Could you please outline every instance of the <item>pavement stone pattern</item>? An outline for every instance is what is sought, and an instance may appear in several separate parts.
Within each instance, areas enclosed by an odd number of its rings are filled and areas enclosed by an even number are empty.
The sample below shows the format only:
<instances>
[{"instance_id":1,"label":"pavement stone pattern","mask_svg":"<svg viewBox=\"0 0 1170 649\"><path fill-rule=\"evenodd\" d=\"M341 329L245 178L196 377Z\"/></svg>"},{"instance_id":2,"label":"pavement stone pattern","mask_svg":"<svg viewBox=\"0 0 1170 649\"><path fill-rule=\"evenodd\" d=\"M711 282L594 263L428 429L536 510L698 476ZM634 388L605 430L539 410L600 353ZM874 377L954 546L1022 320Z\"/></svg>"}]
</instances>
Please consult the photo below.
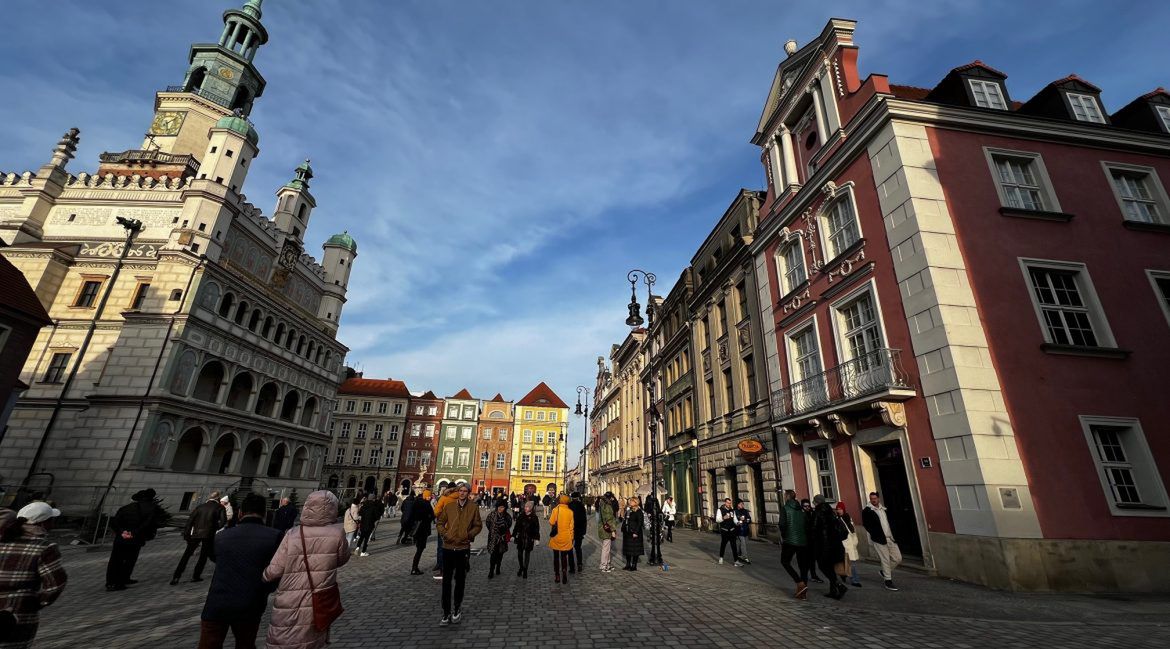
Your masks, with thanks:
<instances>
[{"instance_id":1,"label":"pavement stone pattern","mask_svg":"<svg viewBox=\"0 0 1170 649\"><path fill-rule=\"evenodd\" d=\"M592 529L585 539L586 569L564 586L552 582L551 552L542 545L533 552L529 580L517 578L514 548L505 557L501 576L487 580L488 555L473 556L461 624L439 628L439 583L429 575L408 576L414 546L393 546L398 520L385 519L369 557L355 556L339 575L345 614L333 627L330 648L511 648L596 649L626 647L718 648L783 647L919 648L1162 647L1170 626L1170 598L1027 595L998 592L902 570L895 575L900 592L883 590L875 565L861 565L863 588L852 588L842 602L825 598L826 586L812 583L807 602L791 599L791 582L779 565L779 546L761 542L749 544L750 566L716 565L717 535L678 529L663 551L669 570L640 566L637 572L600 573L596 568L600 548ZM43 613L36 649L88 647L180 647L196 645L201 611L214 564L209 564L202 583L167 584L183 547L178 535L167 534L146 545L133 577L141 581L123 593L104 591L104 571L109 552L62 548L70 578L65 594ZM424 554L424 570L434 562L434 538ZM265 619L258 638L263 645Z\"/></svg>"}]
</instances>

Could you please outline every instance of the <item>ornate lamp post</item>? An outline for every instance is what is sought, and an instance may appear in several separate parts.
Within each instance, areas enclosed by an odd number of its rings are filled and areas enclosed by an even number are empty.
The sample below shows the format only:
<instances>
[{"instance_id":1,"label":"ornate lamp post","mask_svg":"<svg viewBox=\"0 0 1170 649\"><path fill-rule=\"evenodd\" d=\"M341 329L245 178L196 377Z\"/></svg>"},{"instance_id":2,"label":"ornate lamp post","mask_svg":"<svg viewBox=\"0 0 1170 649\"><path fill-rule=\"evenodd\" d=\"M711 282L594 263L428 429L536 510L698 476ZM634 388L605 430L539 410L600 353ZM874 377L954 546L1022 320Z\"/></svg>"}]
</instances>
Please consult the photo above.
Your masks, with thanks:
<instances>
[{"instance_id":1,"label":"ornate lamp post","mask_svg":"<svg viewBox=\"0 0 1170 649\"><path fill-rule=\"evenodd\" d=\"M589 388L579 385L576 389L578 396L578 400L576 404L575 414L579 416L583 416L584 423L583 430L583 437L582 458L580 463L581 471L582 492L587 488L587 450L589 427ZM584 398L584 406L582 406L582 398Z\"/></svg>"},{"instance_id":2,"label":"ornate lamp post","mask_svg":"<svg viewBox=\"0 0 1170 649\"><path fill-rule=\"evenodd\" d=\"M658 419L654 373L647 372L646 389L650 399L647 424L650 437L651 481L650 499L653 503L653 510L651 514L651 544L648 565L658 565L662 563L660 540L661 519L660 514L661 507L658 502L657 495L658 474L657 469L657 441ZM640 269L635 269L628 272L627 279L631 285L631 301L628 306L629 314L626 320L627 325L634 328L640 327L645 323L647 327L649 350L648 364L652 366L655 353L653 336L649 332L653 326L655 313L653 299L653 286L656 281L656 275ZM636 292L639 279L643 281L647 289L646 321L642 318Z\"/></svg>"}]
</instances>

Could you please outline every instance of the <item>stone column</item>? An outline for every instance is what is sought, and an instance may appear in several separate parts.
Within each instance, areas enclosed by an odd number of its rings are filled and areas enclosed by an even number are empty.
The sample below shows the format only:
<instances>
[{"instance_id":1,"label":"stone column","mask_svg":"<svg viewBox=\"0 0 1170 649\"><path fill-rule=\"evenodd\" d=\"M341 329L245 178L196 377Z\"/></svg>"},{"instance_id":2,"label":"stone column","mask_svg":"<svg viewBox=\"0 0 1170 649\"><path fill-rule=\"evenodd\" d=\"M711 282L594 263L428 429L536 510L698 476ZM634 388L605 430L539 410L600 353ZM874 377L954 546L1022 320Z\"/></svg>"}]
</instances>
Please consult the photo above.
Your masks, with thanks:
<instances>
[{"instance_id":1,"label":"stone column","mask_svg":"<svg viewBox=\"0 0 1170 649\"><path fill-rule=\"evenodd\" d=\"M781 143L783 162L783 168L786 185L789 187L793 185L799 184L799 177L797 173L795 157L792 141L792 135L786 124L782 125L779 138Z\"/></svg>"},{"instance_id":2,"label":"stone column","mask_svg":"<svg viewBox=\"0 0 1170 649\"><path fill-rule=\"evenodd\" d=\"M818 84L813 86L809 91L812 96L814 107L814 115L816 120L818 141L821 145L825 144L827 136L826 130L827 128L825 118L823 100L821 95L819 81Z\"/></svg>"},{"instance_id":3,"label":"stone column","mask_svg":"<svg viewBox=\"0 0 1170 649\"><path fill-rule=\"evenodd\" d=\"M778 194L786 190L788 186L786 182L780 151L780 143L777 138L770 143L768 148L769 158L772 174L772 179L776 194Z\"/></svg>"}]
</instances>

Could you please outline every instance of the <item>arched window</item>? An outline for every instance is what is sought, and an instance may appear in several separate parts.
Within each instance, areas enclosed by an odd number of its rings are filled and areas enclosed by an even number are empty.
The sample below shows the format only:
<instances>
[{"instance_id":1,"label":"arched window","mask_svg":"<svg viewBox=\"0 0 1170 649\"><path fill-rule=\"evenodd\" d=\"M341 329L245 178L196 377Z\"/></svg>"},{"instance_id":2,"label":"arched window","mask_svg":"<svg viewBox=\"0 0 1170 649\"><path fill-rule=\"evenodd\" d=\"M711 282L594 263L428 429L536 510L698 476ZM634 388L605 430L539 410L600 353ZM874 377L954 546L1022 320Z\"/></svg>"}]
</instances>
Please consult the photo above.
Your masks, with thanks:
<instances>
[{"instance_id":1,"label":"arched window","mask_svg":"<svg viewBox=\"0 0 1170 649\"><path fill-rule=\"evenodd\" d=\"M328 488L333 489L338 488L339 482L339 476L335 474L330 474L328 481Z\"/></svg>"},{"instance_id":2,"label":"arched window","mask_svg":"<svg viewBox=\"0 0 1170 649\"><path fill-rule=\"evenodd\" d=\"M244 452L241 463L240 474L247 477L253 477L259 474L261 460L264 453L264 444L260 439L255 439L249 443Z\"/></svg>"},{"instance_id":3,"label":"arched window","mask_svg":"<svg viewBox=\"0 0 1170 649\"><path fill-rule=\"evenodd\" d=\"M280 419L287 422L293 422L299 402L299 394L294 390L290 390L285 396L281 411Z\"/></svg>"},{"instance_id":4,"label":"arched window","mask_svg":"<svg viewBox=\"0 0 1170 649\"><path fill-rule=\"evenodd\" d=\"M201 89L201 87L206 76L207 69L201 66L190 73L185 87L185 91L190 92Z\"/></svg>"},{"instance_id":5,"label":"arched window","mask_svg":"<svg viewBox=\"0 0 1170 649\"><path fill-rule=\"evenodd\" d=\"M209 310L214 310L218 304L221 294L221 290L218 284L213 282L209 282L200 289L201 296L200 301L201 306Z\"/></svg>"},{"instance_id":6,"label":"arched window","mask_svg":"<svg viewBox=\"0 0 1170 649\"><path fill-rule=\"evenodd\" d=\"M269 461L266 473L267 477L281 477L283 465L287 452L287 447L282 443L277 445L270 455Z\"/></svg>"},{"instance_id":7,"label":"arched window","mask_svg":"<svg viewBox=\"0 0 1170 649\"><path fill-rule=\"evenodd\" d=\"M225 294L220 303L218 314L221 317L230 317L231 310L235 302L235 297L231 292Z\"/></svg>"},{"instance_id":8,"label":"arched window","mask_svg":"<svg viewBox=\"0 0 1170 649\"><path fill-rule=\"evenodd\" d=\"M232 381L228 394L226 404L227 407L239 410L246 410L254 386L254 382L250 373L246 372L240 372Z\"/></svg>"},{"instance_id":9,"label":"arched window","mask_svg":"<svg viewBox=\"0 0 1170 649\"><path fill-rule=\"evenodd\" d=\"M210 472L218 474L226 474L231 467L231 463L238 448L238 441L234 434L228 433L220 437L217 441L213 450L210 467Z\"/></svg>"},{"instance_id":10,"label":"arched window","mask_svg":"<svg viewBox=\"0 0 1170 649\"><path fill-rule=\"evenodd\" d=\"M192 428L184 433L180 439L170 466L171 470L187 472L195 471L198 459L204 444L204 431L200 428Z\"/></svg>"},{"instance_id":11,"label":"arched window","mask_svg":"<svg viewBox=\"0 0 1170 649\"><path fill-rule=\"evenodd\" d=\"M274 322L273 318L267 317L264 322L264 324L260 334L265 339L269 338L273 328Z\"/></svg>"},{"instance_id":12,"label":"arched window","mask_svg":"<svg viewBox=\"0 0 1170 649\"><path fill-rule=\"evenodd\" d=\"M305 402L300 420L300 425L303 426L308 427L312 426L316 416L317 406L317 401L315 397L309 397Z\"/></svg>"},{"instance_id":13,"label":"arched window","mask_svg":"<svg viewBox=\"0 0 1170 649\"><path fill-rule=\"evenodd\" d=\"M311 360L312 360L316 343L314 340L310 340L307 349L305 353L305 358Z\"/></svg>"},{"instance_id":14,"label":"arched window","mask_svg":"<svg viewBox=\"0 0 1170 649\"><path fill-rule=\"evenodd\" d=\"M287 337L285 343L285 348L291 351L296 340L297 332L295 329L290 329Z\"/></svg>"},{"instance_id":15,"label":"arched window","mask_svg":"<svg viewBox=\"0 0 1170 649\"><path fill-rule=\"evenodd\" d=\"M281 342L284 335L285 329L284 323L279 323L277 326L275 335L273 339L274 342L279 345Z\"/></svg>"},{"instance_id":16,"label":"arched window","mask_svg":"<svg viewBox=\"0 0 1170 649\"><path fill-rule=\"evenodd\" d=\"M249 306L247 302L241 301L237 307L235 316L233 320L236 324L240 324L242 325L247 314Z\"/></svg>"},{"instance_id":17,"label":"arched window","mask_svg":"<svg viewBox=\"0 0 1170 649\"><path fill-rule=\"evenodd\" d=\"M225 373L223 365L215 360L205 364L200 371L192 396L196 399L213 403L217 401L220 387L224 379Z\"/></svg>"},{"instance_id":18,"label":"arched window","mask_svg":"<svg viewBox=\"0 0 1170 649\"><path fill-rule=\"evenodd\" d=\"M357 481L356 477L351 476L348 481L347 484L348 489L353 489L356 487Z\"/></svg>"},{"instance_id":19,"label":"arched window","mask_svg":"<svg viewBox=\"0 0 1170 649\"><path fill-rule=\"evenodd\" d=\"M275 383L270 382L264 385L259 391L254 411L257 414L267 417L274 417L274 409L278 396L278 389Z\"/></svg>"},{"instance_id":20,"label":"arched window","mask_svg":"<svg viewBox=\"0 0 1170 649\"><path fill-rule=\"evenodd\" d=\"M232 110L240 109L246 113L249 112L251 101L251 96L249 90L243 86L239 86L236 91L231 107Z\"/></svg>"},{"instance_id":21,"label":"arched window","mask_svg":"<svg viewBox=\"0 0 1170 649\"><path fill-rule=\"evenodd\" d=\"M301 335L298 340L296 348L296 353L300 356L304 351L306 343L306 339L304 335Z\"/></svg>"},{"instance_id":22,"label":"arched window","mask_svg":"<svg viewBox=\"0 0 1170 649\"><path fill-rule=\"evenodd\" d=\"M327 369L331 367L331 351L326 351L325 356L325 366Z\"/></svg>"},{"instance_id":23,"label":"arched window","mask_svg":"<svg viewBox=\"0 0 1170 649\"><path fill-rule=\"evenodd\" d=\"M303 445L294 452L290 473L290 477L296 479L303 479L308 465L308 451ZM336 476L332 476L330 481L335 481ZM329 486L336 486L335 483Z\"/></svg>"},{"instance_id":24,"label":"arched window","mask_svg":"<svg viewBox=\"0 0 1170 649\"><path fill-rule=\"evenodd\" d=\"M261 316L261 312L257 309L252 312L252 314L248 324L248 329L253 332L256 332L260 322Z\"/></svg>"},{"instance_id":25,"label":"arched window","mask_svg":"<svg viewBox=\"0 0 1170 649\"><path fill-rule=\"evenodd\" d=\"M306 217L307 205L303 203L298 208L297 218L303 223Z\"/></svg>"}]
</instances>

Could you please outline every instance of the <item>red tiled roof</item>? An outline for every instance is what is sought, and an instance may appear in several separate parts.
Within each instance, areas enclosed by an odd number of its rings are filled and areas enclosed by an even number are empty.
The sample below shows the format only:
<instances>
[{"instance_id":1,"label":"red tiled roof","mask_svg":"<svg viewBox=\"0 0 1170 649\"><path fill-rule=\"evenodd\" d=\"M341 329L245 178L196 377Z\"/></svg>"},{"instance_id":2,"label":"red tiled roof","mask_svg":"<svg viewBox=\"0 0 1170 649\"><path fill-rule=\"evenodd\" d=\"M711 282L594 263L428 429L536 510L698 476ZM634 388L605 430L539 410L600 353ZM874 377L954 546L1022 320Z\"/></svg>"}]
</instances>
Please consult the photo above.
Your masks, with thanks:
<instances>
[{"instance_id":1,"label":"red tiled roof","mask_svg":"<svg viewBox=\"0 0 1170 649\"><path fill-rule=\"evenodd\" d=\"M14 265L0 254L0 285L5 287L4 305L22 314L43 324L49 324L51 321L49 316L22 273Z\"/></svg>"},{"instance_id":2,"label":"red tiled roof","mask_svg":"<svg viewBox=\"0 0 1170 649\"><path fill-rule=\"evenodd\" d=\"M345 380L338 390L339 394L409 398L411 395L404 382L396 380L388 380L357 378Z\"/></svg>"},{"instance_id":3,"label":"red tiled roof","mask_svg":"<svg viewBox=\"0 0 1170 649\"><path fill-rule=\"evenodd\" d=\"M985 69L1005 77L1009 75L988 65L977 59L969 63L955 68L951 72L962 72L976 67Z\"/></svg>"},{"instance_id":4,"label":"red tiled roof","mask_svg":"<svg viewBox=\"0 0 1170 649\"><path fill-rule=\"evenodd\" d=\"M1077 81L1087 86L1097 92L1100 92L1100 88L1082 78L1075 74L1070 74L1065 77L1054 81L1047 85L1054 86L1069 81Z\"/></svg>"},{"instance_id":5,"label":"red tiled roof","mask_svg":"<svg viewBox=\"0 0 1170 649\"><path fill-rule=\"evenodd\" d=\"M1158 87L1152 91L1141 96L1141 99L1150 99L1158 95L1162 95L1170 97L1170 93L1164 87Z\"/></svg>"},{"instance_id":6,"label":"red tiled roof","mask_svg":"<svg viewBox=\"0 0 1170 649\"><path fill-rule=\"evenodd\" d=\"M443 400L436 395L433 391L429 390L420 397L415 397L420 399L437 400Z\"/></svg>"},{"instance_id":7,"label":"red tiled roof","mask_svg":"<svg viewBox=\"0 0 1170 649\"><path fill-rule=\"evenodd\" d=\"M898 85L890 84L890 90L895 96L902 99L917 100L924 99L931 91L930 89L904 85Z\"/></svg>"},{"instance_id":8,"label":"red tiled roof","mask_svg":"<svg viewBox=\"0 0 1170 649\"><path fill-rule=\"evenodd\" d=\"M452 399L473 400L474 398L469 392L466 388L464 388L450 398Z\"/></svg>"},{"instance_id":9,"label":"red tiled roof","mask_svg":"<svg viewBox=\"0 0 1170 649\"><path fill-rule=\"evenodd\" d=\"M491 402L506 403L506 400L503 398L501 393L498 393L490 400Z\"/></svg>"},{"instance_id":10,"label":"red tiled roof","mask_svg":"<svg viewBox=\"0 0 1170 649\"><path fill-rule=\"evenodd\" d=\"M545 382L541 382L531 391L524 397L515 404L519 406L529 406L559 408L568 408L567 404L565 404Z\"/></svg>"}]
</instances>

